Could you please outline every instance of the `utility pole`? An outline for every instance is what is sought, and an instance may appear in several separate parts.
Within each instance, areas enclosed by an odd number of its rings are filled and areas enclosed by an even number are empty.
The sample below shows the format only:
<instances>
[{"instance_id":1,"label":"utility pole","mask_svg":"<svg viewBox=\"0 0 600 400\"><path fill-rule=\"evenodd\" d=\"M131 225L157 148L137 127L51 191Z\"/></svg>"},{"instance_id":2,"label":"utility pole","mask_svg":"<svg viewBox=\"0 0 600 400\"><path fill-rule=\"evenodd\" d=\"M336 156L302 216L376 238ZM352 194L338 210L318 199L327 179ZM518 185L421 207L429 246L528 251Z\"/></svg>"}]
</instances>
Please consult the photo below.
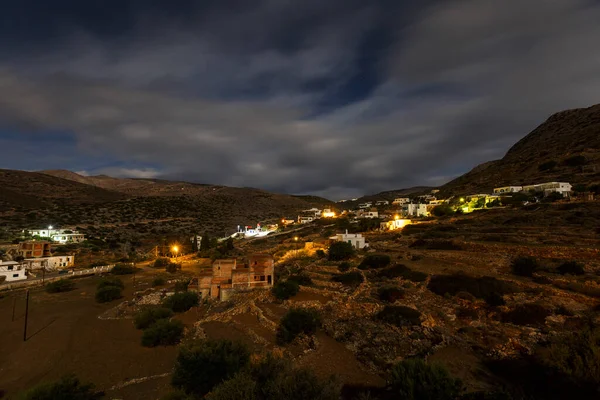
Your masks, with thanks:
<instances>
[{"instance_id":1,"label":"utility pole","mask_svg":"<svg viewBox=\"0 0 600 400\"><path fill-rule=\"evenodd\" d=\"M14 322L15 316L16 300L16 296L14 296L13 299L12 316L11 322Z\"/></svg>"},{"instance_id":2,"label":"utility pole","mask_svg":"<svg viewBox=\"0 0 600 400\"><path fill-rule=\"evenodd\" d=\"M26 293L26 298L25 317L24 326L23 341L26 341L27 339L27 330L28 316L28 312L29 294L29 290L27 290Z\"/></svg>"}]
</instances>

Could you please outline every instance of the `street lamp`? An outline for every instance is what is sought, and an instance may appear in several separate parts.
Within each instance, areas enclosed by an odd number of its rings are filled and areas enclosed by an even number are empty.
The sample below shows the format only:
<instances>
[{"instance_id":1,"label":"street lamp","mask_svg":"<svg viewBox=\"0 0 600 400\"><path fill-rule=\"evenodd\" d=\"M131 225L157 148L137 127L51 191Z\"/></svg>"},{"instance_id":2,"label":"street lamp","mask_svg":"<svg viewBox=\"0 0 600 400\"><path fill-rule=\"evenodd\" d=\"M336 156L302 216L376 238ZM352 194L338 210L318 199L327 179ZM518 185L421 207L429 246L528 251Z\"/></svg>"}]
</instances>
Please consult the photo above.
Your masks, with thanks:
<instances>
[{"instance_id":1,"label":"street lamp","mask_svg":"<svg viewBox=\"0 0 600 400\"><path fill-rule=\"evenodd\" d=\"M295 235L294 240L296 244L295 249L295 253L297 254L295 254L297 257L298 247L298 243L297 245L298 239L297 235L296 237Z\"/></svg>"},{"instance_id":2,"label":"street lamp","mask_svg":"<svg viewBox=\"0 0 600 400\"><path fill-rule=\"evenodd\" d=\"M177 260L178 250L179 250L178 245L177 247L176 245L172 247L172 251L173 251L175 255L175 259Z\"/></svg>"}]
</instances>

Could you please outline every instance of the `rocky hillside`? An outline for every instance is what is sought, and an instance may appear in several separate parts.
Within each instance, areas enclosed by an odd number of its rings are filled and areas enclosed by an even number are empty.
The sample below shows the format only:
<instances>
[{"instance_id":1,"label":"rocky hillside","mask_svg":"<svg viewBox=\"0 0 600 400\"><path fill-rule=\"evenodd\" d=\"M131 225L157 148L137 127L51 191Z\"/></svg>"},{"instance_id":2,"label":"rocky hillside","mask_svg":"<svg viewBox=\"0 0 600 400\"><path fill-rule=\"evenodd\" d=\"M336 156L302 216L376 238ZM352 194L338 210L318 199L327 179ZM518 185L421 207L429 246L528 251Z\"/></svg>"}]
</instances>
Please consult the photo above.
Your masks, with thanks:
<instances>
[{"instance_id":1,"label":"rocky hillside","mask_svg":"<svg viewBox=\"0 0 600 400\"><path fill-rule=\"evenodd\" d=\"M575 184L591 185L600 183L600 104L588 108L563 111L555 114L514 145L502 159L481 164L466 174L448 183L441 188L444 192L456 194L465 194L483 192L489 192L495 187L509 185L520 185L551 181L566 181Z\"/></svg>"}]
</instances>

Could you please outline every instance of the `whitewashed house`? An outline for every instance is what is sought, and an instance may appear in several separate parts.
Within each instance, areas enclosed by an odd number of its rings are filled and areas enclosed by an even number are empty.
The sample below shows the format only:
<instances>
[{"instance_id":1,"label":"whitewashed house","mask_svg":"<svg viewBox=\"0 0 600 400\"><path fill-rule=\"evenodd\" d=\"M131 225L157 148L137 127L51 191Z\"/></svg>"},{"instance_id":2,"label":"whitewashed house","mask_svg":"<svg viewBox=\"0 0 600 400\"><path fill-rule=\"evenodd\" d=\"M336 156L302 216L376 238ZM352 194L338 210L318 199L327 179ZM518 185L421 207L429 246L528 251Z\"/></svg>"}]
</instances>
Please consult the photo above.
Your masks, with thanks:
<instances>
[{"instance_id":1,"label":"whitewashed house","mask_svg":"<svg viewBox=\"0 0 600 400\"><path fill-rule=\"evenodd\" d=\"M68 256L57 256L45 257L27 258L24 260L24 264L29 270L33 270L45 268L47 270L54 270L64 268L69 268L74 266L74 258L73 254Z\"/></svg>"},{"instance_id":2,"label":"whitewashed house","mask_svg":"<svg viewBox=\"0 0 600 400\"><path fill-rule=\"evenodd\" d=\"M358 208L360 209L364 209L372 207L372 202L364 202L366 203L362 203L358 204Z\"/></svg>"},{"instance_id":3,"label":"whitewashed house","mask_svg":"<svg viewBox=\"0 0 600 400\"><path fill-rule=\"evenodd\" d=\"M523 186L522 190L525 192L543 192L546 194L553 192L561 193L564 196L568 196L572 189L572 185L566 182L548 182L546 183L537 184L531 185Z\"/></svg>"},{"instance_id":4,"label":"whitewashed house","mask_svg":"<svg viewBox=\"0 0 600 400\"><path fill-rule=\"evenodd\" d=\"M298 216L298 223L303 224L309 223L315 220L316 219L312 216Z\"/></svg>"},{"instance_id":5,"label":"whitewashed house","mask_svg":"<svg viewBox=\"0 0 600 400\"><path fill-rule=\"evenodd\" d=\"M3 276L5 277L5 281L8 282L23 280L27 279L26 270L24 265L15 261L0 261L0 277Z\"/></svg>"},{"instance_id":6,"label":"whitewashed house","mask_svg":"<svg viewBox=\"0 0 600 400\"><path fill-rule=\"evenodd\" d=\"M379 216L378 210L374 208L373 208L363 214L363 218L378 218Z\"/></svg>"},{"instance_id":7,"label":"whitewashed house","mask_svg":"<svg viewBox=\"0 0 600 400\"><path fill-rule=\"evenodd\" d=\"M404 198L397 198L391 203L394 205L402 205L410 203L410 198L406 197Z\"/></svg>"},{"instance_id":8,"label":"whitewashed house","mask_svg":"<svg viewBox=\"0 0 600 400\"><path fill-rule=\"evenodd\" d=\"M389 201L385 200L378 200L380 201L376 201L375 205L378 206L382 206L389 205Z\"/></svg>"},{"instance_id":9,"label":"whitewashed house","mask_svg":"<svg viewBox=\"0 0 600 400\"><path fill-rule=\"evenodd\" d=\"M332 240L340 241L350 243L354 248L358 249L362 249L369 246L367 242L366 244L365 238L360 234L349 234L347 230L345 232L329 238Z\"/></svg>"},{"instance_id":10,"label":"whitewashed house","mask_svg":"<svg viewBox=\"0 0 600 400\"><path fill-rule=\"evenodd\" d=\"M506 187L502 187L494 188L493 191L494 194L515 193L519 192L523 190L523 186L504 186Z\"/></svg>"},{"instance_id":11,"label":"whitewashed house","mask_svg":"<svg viewBox=\"0 0 600 400\"><path fill-rule=\"evenodd\" d=\"M404 207L405 214L409 216L420 216L424 217L429 215L428 210L427 204L406 204Z\"/></svg>"},{"instance_id":12,"label":"whitewashed house","mask_svg":"<svg viewBox=\"0 0 600 400\"><path fill-rule=\"evenodd\" d=\"M54 242L57 242L62 244L73 243L80 243L84 241L85 241L85 234L75 233L66 234L68 233L62 233L64 234L60 234L52 235L51 238Z\"/></svg>"}]
</instances>

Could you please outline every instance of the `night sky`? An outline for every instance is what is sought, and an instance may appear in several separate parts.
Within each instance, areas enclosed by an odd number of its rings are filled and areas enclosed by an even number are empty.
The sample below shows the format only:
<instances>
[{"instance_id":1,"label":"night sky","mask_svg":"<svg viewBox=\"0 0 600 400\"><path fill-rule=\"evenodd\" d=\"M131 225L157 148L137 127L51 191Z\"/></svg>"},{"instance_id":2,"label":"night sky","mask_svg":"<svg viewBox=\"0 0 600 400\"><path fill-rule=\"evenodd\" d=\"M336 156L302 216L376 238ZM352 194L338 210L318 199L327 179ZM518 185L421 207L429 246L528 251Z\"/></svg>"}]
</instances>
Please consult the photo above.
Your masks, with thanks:
<instances>
[{"instance_id":1,"label":"night sky","mask_svg":"<svg viewBox=\"0 0 600 400\"><path fill-rule=\"evenodd\" d=\"M485 161L501 158L509 147L556 111L600 103L600 3L588 0L466 0L462 1L270 0L169 1L155 0L2 0L0 18L0 168L32 170L67 169L86 174L177 179L206 183L255 187L287 193L315 194L337 199L417 185L439 185Z\"/></svg>"}]
</instances>

